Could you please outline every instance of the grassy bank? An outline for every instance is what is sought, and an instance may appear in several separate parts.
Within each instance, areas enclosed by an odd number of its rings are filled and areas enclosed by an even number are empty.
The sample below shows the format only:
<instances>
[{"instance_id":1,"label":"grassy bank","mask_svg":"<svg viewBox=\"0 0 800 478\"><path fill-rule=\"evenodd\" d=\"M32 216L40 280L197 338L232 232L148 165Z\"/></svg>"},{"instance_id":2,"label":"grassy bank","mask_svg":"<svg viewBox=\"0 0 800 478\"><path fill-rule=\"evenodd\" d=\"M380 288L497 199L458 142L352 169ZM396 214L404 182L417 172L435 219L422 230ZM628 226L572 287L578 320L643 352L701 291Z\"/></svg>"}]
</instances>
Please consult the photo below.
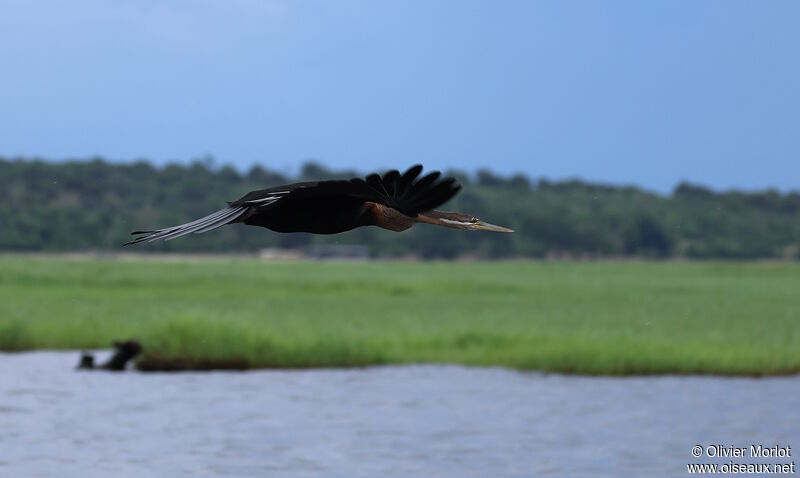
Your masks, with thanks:
<instances>
[{"instance_id":1,"label":"grassy bank","mask_svg":"<svg viewBox=\"0 0 800 478\"><path fill-rule=\"evenodd\" d=\"M139 364L173 359L182 363L232 363L250 367L353 366L390 363L443 362L593 374L674 373L761 374L797 373L800 367L800 265L755 262L750 264L599 262L415 263L268 263L251 260L188 261L184 262L97 260L0 256L0 349L8 351L46 348L69 349L107 347L112 339L138 337L146 351Z\"/></svg>"}]
</instances>

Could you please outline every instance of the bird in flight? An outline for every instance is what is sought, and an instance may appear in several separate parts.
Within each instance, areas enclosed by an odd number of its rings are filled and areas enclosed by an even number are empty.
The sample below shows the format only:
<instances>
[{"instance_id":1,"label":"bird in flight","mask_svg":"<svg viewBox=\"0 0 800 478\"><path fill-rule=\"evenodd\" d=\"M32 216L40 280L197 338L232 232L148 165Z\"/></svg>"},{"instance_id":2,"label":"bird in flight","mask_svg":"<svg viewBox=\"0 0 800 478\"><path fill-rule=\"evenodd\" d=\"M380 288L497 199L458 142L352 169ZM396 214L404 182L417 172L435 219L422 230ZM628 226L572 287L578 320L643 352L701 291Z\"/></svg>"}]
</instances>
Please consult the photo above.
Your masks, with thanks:
<instances>
[{"instance_id":1,"label":"bird in flight","mask_svg":"<svg viewBox=\"0 0 800 478\"><path fill-rule=\"evenodd\" d=\"M454 196L461 188L452 177L442 178L438 171L419 177L423 166L415 165L402 174L395 170L388 171L382 176L373 173L365 178L303 182L253 191L230 203L227 207L201 218L184 224L161 229L133 232L137 237L124 245L172 239L192 233L199 234L228 224L241 223L268 228L277 232L304 232L318 234L333 234L371 225L398 232L408 229L418 222L459 229L505 232L514 232L510 229L487 223L469 215L434 210Z\"/></svg>"}]
</instances>

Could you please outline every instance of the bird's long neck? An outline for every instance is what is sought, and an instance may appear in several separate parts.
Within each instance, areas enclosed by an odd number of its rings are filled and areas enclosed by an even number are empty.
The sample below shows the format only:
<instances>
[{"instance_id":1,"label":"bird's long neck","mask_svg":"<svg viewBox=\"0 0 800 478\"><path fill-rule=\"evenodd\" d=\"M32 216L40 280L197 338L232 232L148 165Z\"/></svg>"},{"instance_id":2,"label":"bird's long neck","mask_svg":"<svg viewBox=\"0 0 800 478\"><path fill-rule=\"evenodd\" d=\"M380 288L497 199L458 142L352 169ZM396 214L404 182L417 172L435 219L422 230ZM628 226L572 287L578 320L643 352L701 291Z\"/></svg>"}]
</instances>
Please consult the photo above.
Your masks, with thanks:
<instances>
[{"instance_id":1,"label":"bird's long neck","mask_svg":"<svg viewBox=\"0 0 800 478\"><path fill-rule=\"evenodd\" d=\"M397 210L378 203L367 201L362 208L362 216L366 224L371 224L379 227L397 232L403 231L413 226L414 222L414 218L406 215Z\"/></svg>"},{"instance_id":2,"label":"bird's long neck","mask_svg":"<svg viewBox=\"0 0 800 478\"><path fill-rule=\"evenodd\" d=\"M502 226L498 226L484 222L473 216L455 212L448 212L432 210L420 214L415 218L416 222L432 224L451 228L473 230L479 230L499 232L513 232L513 230Z\"/></svg>"},{"instance_id":3,"label":"bird's long neck","mask_svg":"<svg viewBox=\"0 0 800 478\"><path fill-rule=\"evenodd\" d=\"M447 227L461 229L470 229L478 221L475 217L468 215L455 212L449 212L434 210L421 213L416 217L416 222L431 224Z\"/></svg>"},{"instance_id":4,"label":"bird's long neck","mask_svg":"<svg viewBox=\"0 0 800 478\"><path fill-rule=\"evenodd\" d=\"M398 232L408 229L415 223L423 223L459 229L501 232L514 232L510 229L484 222L473 216L461 213L432 210L420 213L415 217L408 216L392 208L373 202L366 202L363 206L360 213L365 225L370 224Z\"/></svg>"}]
</instances>

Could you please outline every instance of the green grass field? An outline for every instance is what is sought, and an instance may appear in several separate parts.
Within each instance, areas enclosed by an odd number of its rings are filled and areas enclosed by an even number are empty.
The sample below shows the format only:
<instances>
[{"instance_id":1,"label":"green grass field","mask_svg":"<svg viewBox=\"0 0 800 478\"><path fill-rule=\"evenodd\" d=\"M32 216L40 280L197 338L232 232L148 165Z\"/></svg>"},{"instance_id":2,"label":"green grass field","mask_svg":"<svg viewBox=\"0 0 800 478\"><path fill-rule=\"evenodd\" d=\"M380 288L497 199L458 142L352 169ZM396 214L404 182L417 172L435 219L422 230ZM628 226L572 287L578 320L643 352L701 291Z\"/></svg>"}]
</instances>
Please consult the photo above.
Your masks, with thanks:
<instances>
[{"instance_id":1,"label":"green grass field","mask_svg":"<svg viewBox=\"0 0 800 478\"><path fill-rule=\"evenodd\" d=\"M709 373L720 374L779 374L800 372L800 264L776 263L516 262L486 263L420 263L398 262L346 263L274 263L243 259L180 261L77 260L0 255L0 350L107 348L112 339L138 338L146 350L139 364L180 358L185 364L239 363L249 367L316 367L425 362L441 362L591 374Z\"/></svg>"}]
</instances>

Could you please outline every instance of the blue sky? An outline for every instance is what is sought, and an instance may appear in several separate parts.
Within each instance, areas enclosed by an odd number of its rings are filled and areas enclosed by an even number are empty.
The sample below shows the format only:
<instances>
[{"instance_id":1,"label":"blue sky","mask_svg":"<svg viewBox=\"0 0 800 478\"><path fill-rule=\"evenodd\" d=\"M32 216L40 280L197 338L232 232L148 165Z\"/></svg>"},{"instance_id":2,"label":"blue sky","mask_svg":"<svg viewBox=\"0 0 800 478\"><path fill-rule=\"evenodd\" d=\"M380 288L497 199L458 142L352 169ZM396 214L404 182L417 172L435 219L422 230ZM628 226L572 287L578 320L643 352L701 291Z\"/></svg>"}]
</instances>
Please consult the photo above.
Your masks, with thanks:
<instances>
[{"instance_id":1,"label":"blue sky","mask_svg":"<svg viewBox=\"0 0 800 478\"><path fill-rule=\"evenodd\" d=\"M290 173L310 157L330 166L367 170L423 163L429 168L491 169L504 174L519 172L552 179L577 177L594 181L631 184L666 192L683 179L720 188L800 190L800 3L788 1L493 1L270 0L256 1L0 0L0 155L62 159L98 155L117 160L187 161L206 155L245 168L255 163Z\"/></svg>"}]
</instances>

